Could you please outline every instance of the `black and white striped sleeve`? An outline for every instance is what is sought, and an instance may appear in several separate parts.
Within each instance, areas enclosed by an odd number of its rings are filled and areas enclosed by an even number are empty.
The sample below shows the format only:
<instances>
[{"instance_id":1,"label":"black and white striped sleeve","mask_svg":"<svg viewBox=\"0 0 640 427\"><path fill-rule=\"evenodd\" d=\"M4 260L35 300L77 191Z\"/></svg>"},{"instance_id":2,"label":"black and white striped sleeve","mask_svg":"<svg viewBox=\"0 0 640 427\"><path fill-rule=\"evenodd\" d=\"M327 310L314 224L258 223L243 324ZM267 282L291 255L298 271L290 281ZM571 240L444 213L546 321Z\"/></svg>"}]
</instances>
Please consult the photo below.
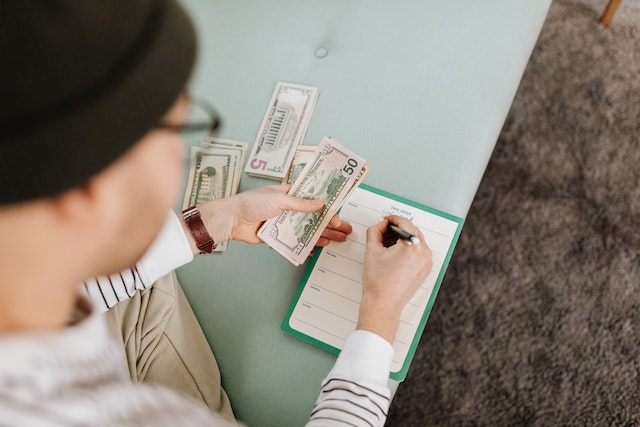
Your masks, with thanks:
<instances>
[{"instance_id":1,"label":"black and white striped sleeve","mask_svg":"<svg viewBox=\"0 0 640 427\"><path fill-rule=\"evenodd\" d=\"M119 302L129 298L138 291L148 288L158 279L175 269L193 260L193 254L180 222L174 212L170 211L166 221L158 236L137 264L131 268L108 276L101 276L87 280L80 285L81 292L93 301L95 310L99 312L107 311Z\"/></svg>"},{"instance_id":2,"label":"black and white striped sleeve","mask_svg":"<svg viewBox=\"0 0 640 427\"><path fill-rule=\"evenodd\" d=\"M320 395L314 407L307 426L366 426L370 427L383 426L386 420L390 401L390 391L388 387L389 372L394 348L384 339L370 332L357 330L353 332L347 340L344 347L333 368L323 383Z\"/></svg>"}]
</instances>

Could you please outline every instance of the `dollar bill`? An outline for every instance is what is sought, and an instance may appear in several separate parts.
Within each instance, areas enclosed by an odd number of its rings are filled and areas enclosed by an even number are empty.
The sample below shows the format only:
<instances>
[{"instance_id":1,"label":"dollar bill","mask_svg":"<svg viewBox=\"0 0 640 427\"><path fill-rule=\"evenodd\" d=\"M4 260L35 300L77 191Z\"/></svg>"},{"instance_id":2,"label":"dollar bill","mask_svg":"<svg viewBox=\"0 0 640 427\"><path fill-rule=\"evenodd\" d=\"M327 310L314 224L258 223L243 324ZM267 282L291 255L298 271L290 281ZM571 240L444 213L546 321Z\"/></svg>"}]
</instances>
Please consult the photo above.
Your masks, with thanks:
<instances>
[{"instance_id":1,"label":"dollar bill","mask_svg":"<svg viewBox=\"0 0 640 427\"><path fill-rule=\"evenodd\" d=\"M190 156L190 167L183 205L183 209L204 203L214 199L228 197L238 192L242 171L242 167L245 161L248 143L218 138L206 138L199 146L191 147ZM214 251L223 253L227 248L227 242L221 242Z\"/></svg>"},{"instance_id":2,"label":"dollar bill","mask_svg":"<svg viewBox=\"0 0 640 427\"><path fill-rule=\"evenodd\" d=\"M285 176L282 181L283 184L293 184L297 179L300 175L302 171L308 163L313 157L318 147L316 146L306 146L302 145L297 147L290 168Z\"/></svg>"},{"instance_id":3,"label":"dollar bill","mask_svg":"<svg viewBox=\"0 0 640 427\"><path fill-rule=\"evenodd\" d=\"M308 213L285 211L277 217L266 221L258 232L258 237L281 254L295 265L303 263L333 216L369 171L364 159L341 145L337 140L328 137L323 139L313 156L291 188L288 194L305 199L322 199L325 203L324 207L317 211Z\"/></svg>"},{"instance_id":4,"label":"dollar bill","mask_svg":"<svg viewBox=\"0 0 640 427\"><path fill-rule=\"evenodd\" d=\"M277 83L259 130L245 169L248 174L279 180L283 179L289 169L296 148L302 143L319 95L319 90L313 87L289 83L280 82Z\"/></svg>"},{"instance_id":5,"label":"dollar bill","mask_svg":"<svg viewBox=\"0 0 640 427\"><path fill-rule=\"evenodd\" d=\"M226 197L236 194L239 189L240 182L242 175L242 169L246 159L246 155L248 147L248 143L233 140L218 138L206 138L201 144L201 151L206 153L225 154L232 156L235 160L233 169L231 191Z\"/></svg>"}]
</instances>

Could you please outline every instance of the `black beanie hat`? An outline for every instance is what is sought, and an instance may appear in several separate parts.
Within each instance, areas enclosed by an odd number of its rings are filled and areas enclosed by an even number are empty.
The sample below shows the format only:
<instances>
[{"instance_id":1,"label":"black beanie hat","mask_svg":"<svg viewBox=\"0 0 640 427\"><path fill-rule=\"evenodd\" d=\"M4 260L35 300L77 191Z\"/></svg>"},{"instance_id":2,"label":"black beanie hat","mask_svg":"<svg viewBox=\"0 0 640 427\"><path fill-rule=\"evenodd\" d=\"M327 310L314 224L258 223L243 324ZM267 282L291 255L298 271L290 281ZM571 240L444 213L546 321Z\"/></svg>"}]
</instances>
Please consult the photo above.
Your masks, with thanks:
<instances>
[{"instance_id":1,"label":"black beanie hat","mask_svg":"<svg viewBox=\"0 0 640 427\"><path fill-rule=\"evenodd\" d=\"M189 18L179 4L174 0L67 1L45 0L2 0L0 7L0 205L56 195L68 189L81 185L116 159L159 122L160 118L168 111L185 86L195 59L195 34Z\"/></svg>"}]
</instances>

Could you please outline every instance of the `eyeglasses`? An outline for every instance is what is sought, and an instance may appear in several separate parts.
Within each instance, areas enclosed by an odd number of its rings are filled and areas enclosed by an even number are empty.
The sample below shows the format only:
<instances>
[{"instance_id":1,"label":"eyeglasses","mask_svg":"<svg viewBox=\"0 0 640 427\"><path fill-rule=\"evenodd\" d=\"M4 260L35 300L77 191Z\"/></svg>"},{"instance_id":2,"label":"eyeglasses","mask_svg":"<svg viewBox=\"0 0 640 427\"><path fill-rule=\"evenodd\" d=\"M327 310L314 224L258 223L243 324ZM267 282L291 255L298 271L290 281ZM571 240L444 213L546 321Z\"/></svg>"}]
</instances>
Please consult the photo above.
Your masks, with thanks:
<instances>
[{"instance_id":1,"label":"eyeglasses","mask_svg":"<svg viewBox=\"0 0 640 427\"><path fill-rule=\"evenodd\" d=\"M199 108L205 112L210 118L209 122L188 123L177 125L160 122L155 128L165 129L180 133L207 132L207 134L211 134L220 127L221 121L215 110L206 100L197 97L189 96L188 98L191 105Z\"/></svg>"}]
</instances>

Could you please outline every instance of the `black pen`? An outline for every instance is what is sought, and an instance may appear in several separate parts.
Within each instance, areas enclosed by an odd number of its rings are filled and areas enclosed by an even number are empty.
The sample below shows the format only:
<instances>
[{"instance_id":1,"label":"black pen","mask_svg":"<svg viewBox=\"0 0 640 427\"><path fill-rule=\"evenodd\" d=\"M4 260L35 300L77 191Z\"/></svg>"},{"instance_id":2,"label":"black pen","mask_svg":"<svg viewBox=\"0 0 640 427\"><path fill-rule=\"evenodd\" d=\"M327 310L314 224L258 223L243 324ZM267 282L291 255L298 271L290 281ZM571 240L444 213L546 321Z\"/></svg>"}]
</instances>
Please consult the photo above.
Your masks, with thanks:
<instances>
[{"instance_id":1,"label":"black pen","mask_svg":"<svg viewBox=\"0 0 640 427\"><path fill-rule=\"evenodd\" d=\"M405 230L399 227L389 223L387 229L387 230L392 232L397 235L400 239L404 240L409 244L420 244L420 239L416 235L412 234Z\"/></svg>"}]
</instances>

